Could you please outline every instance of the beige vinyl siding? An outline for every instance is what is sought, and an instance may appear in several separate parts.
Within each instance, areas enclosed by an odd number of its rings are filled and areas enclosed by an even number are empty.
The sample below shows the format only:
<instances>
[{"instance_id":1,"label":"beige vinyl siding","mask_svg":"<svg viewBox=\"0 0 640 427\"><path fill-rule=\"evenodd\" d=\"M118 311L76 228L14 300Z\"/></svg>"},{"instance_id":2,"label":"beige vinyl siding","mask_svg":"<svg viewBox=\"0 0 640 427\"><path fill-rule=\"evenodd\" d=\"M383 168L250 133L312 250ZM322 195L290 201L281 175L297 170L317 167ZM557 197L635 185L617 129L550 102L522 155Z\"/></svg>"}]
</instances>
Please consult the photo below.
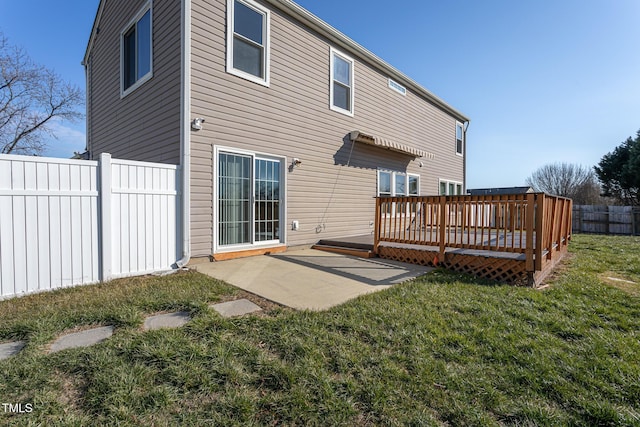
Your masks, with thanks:
<instances>
[{"instance_id":1,"label":"beige vinyl siding","mask_svg":"<svg viewBox=\"0 0 640 427\"><path fill-rule=\"evenodd\" d=\"M463 181L463 158L455 155L455 127L456 119L408 89L405 97L388 87L388 76L367 65L354 53L334 46L355 59L355 113L353 118L329 109L329 86L330 43L278 11L271 9L271 75L269 89L225 72L225 14L226 2L194 0L192 18L192 117L206 118L203 131L192 132L192 254L197 257L211 254L213 246L213 145L228 147L287 157L287 167L295 156L303 163L286 174L286 232L288 245L311 244L322 238L371 233L379 168L420 175L421 194L437 194L439 178ZM415 159L409 156L349 141L348 134L355 129L435 153L435 160ZM300 231L291 231L292 220L300 221Z\"/></svg>"},{"instance_id":2,"label":"beige vinyl siding","mask_svg":"<svg viewBox=\"0 0 640 427\"><path fill-rule=\"evenodd\" d=\"M90 104L88 118L88 146L94 159L102 152L108 152L117 158L178 164L180 160L180 136L181 6L179 1L156 0L152 1L153 54L153 77L121 100L120 93L120 42L121 32L147 2L143 0L112 0L105 2L93 48L88 58L89 72L88 103Z\"/></svg>"}]
</instances>

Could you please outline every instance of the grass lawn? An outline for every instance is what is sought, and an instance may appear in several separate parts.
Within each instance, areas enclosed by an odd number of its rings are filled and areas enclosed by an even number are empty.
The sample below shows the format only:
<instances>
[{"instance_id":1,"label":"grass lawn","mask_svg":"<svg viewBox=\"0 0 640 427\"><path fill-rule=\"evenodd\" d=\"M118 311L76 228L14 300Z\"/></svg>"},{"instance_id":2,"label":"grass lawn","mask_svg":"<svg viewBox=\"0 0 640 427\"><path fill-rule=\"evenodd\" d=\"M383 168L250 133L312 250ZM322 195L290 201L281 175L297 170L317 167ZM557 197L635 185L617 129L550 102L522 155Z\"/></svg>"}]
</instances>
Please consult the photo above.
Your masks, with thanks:
<instances>
[{"instance_id":1,"label":"grass lawn","mask_svg":"<svg viewBox=\"0 0 640 427\"><path fill-rule=\"evenodd\" d=\"M207 303L231 299L241 294L235 288L193 272L158 278L136 278L0 302L0 342L21 338L29 343L21 355L0 362L0 403L32 403L34 412L20 415L6 414L0 409L0 424L29 425L361 425L640 425L640 238L575 235L570 248L573 256L549 282L550 287L543 290L497 285L440 270L416 280L356 299L326 312L300 312L272 306L263 314L225 320L207 307ZM45 355L43 350L58 334L76 327L108 324L116 326L115 336L97 346ZM182 329L141 332L143 316L163 310L189 310L195 319Z\"/></svg>"}]
</instances>

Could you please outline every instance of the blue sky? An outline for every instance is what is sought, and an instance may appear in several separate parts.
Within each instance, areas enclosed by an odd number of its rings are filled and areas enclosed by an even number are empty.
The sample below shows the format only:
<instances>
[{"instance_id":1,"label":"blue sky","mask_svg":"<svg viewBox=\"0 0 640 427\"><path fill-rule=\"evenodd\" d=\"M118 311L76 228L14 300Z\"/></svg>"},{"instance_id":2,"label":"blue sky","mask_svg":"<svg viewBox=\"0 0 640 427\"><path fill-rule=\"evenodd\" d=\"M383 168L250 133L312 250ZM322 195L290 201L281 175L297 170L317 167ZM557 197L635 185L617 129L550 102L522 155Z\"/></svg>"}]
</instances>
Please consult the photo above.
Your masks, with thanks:
<instances>
[{"instance_id":1,"label":"blue sky","mask_svg":"<svg viewBox=\"0 0 640 427\"><path fill-rule=\"evenodd\" d=\"M298 0L300 4L409 76L471 118L467 145L468 188L523 185L525 180L536 168L551 162L569 162L592 166L605 154L640 129L640 0L532 0L528 1L490 0L480 2L473 0L374 2L362 0ZM80 65L99 0L67 0L60 2L37 0L0 0L0 29L12 43L23 46L37 62L54 69L66 79L84 88L84 71ZM47 155L66 157L84 148L84 123L56 124L60 138L53 141Z\"/></svg>"}]
</instances>

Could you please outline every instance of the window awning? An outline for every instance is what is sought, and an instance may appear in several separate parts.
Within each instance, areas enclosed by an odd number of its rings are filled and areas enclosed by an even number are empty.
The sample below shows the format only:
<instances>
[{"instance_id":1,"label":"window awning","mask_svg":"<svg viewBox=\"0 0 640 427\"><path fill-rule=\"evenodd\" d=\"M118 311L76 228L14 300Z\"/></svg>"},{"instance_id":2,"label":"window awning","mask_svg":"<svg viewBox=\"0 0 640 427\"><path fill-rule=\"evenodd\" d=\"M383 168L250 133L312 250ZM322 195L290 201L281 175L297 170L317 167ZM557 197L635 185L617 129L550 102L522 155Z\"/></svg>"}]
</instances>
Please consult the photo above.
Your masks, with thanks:
<instances>
[{"instance_id":1,"label":"window awning","mask_svg":"<svg viewBox=\"0 0 640 427\"><path fill-rule=\"evenodd\" d=\"M388 140L380 137L366 134L360 131L352 131L350 134L351 141L358 142L378 147L405 154L415 157L419 157L428 159L432 159L436 156L434 154L411 146Z\"/></svg>"}]
</instances>

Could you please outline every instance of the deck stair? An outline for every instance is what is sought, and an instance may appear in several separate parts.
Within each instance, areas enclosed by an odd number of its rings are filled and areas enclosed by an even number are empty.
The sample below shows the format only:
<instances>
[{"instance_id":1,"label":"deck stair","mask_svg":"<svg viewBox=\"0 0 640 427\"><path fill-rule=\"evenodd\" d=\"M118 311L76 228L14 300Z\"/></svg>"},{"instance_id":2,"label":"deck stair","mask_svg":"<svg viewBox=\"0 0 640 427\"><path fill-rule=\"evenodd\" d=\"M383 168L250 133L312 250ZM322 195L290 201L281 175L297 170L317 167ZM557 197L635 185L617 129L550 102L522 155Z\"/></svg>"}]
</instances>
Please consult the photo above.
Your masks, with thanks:
<instances>
[{"instance_id":1,"label":"deck stair","mask_svg":"<svg viewBox=\"0 0 640 427\"><path fill-rule=\"evenodd\" d=\"M348 238L344 239L323 239L311 247L313 249L336 253L364 258L371 258L375 256L373 253L373 243L363 242L361 238L357 239L351 239ZM367 240L372 240L372 238L368 238Z\"/></svg>"}]
</instances>

